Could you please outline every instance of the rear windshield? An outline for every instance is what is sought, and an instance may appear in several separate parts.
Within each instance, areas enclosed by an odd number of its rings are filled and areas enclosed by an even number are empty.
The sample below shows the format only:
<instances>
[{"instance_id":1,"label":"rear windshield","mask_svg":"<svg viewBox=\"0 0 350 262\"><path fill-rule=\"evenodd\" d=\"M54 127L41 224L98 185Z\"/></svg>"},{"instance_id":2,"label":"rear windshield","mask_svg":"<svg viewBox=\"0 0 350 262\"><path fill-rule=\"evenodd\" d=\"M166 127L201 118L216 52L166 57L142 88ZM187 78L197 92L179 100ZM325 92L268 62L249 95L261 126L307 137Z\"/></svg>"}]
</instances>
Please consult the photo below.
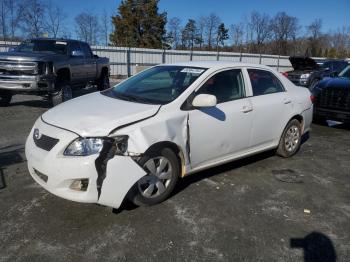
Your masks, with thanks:
<instances>
[{"instance_id":1,"label":"rear windshield","mask_svg":"<svg viewBox=\"0 0 350 262\"><path fill-rule=\"evenodd\" d=\"M208 69L204 68L179 66L178 66L156 66L140 73L126 80L113 88L102 93L108 96L124 100L142 103L155 104L166 104L171 102L177 98L181 94L201 75Z\"/></svg>"},{"instance_id":2,"label":"rear windshield","mask_svg":"<svg viewBox=\"0 0 350 262\"><path fill-rule=\"evenodd\" d=\"M16 49L17 52L47 52L59 54L67 54L67 42L65 41L45 40L29 40L31 41L26 41L20 44Z\"/></svg>"}]
</instances>

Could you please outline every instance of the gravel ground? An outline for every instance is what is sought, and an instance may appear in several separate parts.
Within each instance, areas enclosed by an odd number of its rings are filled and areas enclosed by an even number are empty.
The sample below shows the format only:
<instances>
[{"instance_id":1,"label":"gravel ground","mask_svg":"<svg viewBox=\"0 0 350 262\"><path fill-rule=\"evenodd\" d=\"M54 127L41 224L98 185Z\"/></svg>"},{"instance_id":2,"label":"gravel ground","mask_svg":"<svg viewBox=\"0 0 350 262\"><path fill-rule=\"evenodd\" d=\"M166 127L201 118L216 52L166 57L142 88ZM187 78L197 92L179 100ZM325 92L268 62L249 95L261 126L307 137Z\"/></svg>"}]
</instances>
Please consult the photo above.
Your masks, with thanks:
<instances>
[{"instance_id":1,"label":"gravel ground","mask_svg":"<svg viewBox=\"0 0 350 262\"><path fill-rule=\"evenodd\" d=\"M282 159L269 152L195 174L180 181L173 196L159 205L139 208L127 205L117 210L95 205L70 202L50 194L36 184L28 174L24 152L24 142L36 118L48 109L48 103L39 98L24 96L16 96L11 106L0 110L0 261L178 261L350 261L350 134L349 127L340 126L332 127L313 125L310 137L303 145L299 153L290 159Z\"/></svg>"}]
</instances>

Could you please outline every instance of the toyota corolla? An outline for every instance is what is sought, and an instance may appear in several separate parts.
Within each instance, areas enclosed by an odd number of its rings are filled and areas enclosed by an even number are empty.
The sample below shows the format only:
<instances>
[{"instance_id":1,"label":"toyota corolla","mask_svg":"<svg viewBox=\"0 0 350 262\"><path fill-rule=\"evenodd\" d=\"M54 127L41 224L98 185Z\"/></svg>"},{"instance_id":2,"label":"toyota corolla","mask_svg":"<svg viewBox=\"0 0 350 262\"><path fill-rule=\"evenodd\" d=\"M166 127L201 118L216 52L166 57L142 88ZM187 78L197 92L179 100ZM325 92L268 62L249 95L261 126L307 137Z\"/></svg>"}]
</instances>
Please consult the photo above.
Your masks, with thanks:
<instances>
[{"instance_id":1,"label":"toyota corolla","mask_svg":"<svg viewBox=\"0 0 350 262\"><path fill-rule=\"evenodd\" d=\"M69 200L88 203L96 203L116 208L126 199L138 205L150 205L158 203L169 197L179 179L190 174L240 158L268 150L276 149L276 153L283 157L290 157L297 152L301 144L301 136L310 130L313 106L310 97L309 90L296 86L276 71L266 66L260 65L225 62L189 62L155 66L138 74L107 90L83 96L66 102L47 111L35 123L27 139L25 151L28 162L29 171L34 180L51 193Z\"/></svg>"}]
</instances>

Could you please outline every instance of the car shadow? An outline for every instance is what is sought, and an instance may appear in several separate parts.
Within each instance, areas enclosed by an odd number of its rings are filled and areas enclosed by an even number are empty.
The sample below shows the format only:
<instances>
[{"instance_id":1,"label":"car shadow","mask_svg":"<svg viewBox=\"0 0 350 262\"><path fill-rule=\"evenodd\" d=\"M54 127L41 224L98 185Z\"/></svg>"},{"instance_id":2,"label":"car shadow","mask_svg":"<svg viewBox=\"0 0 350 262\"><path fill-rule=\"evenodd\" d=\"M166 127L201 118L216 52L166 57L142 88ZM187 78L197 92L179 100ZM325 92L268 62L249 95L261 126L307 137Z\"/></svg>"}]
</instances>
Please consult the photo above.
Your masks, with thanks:
<instances>
[{"instance_id":1,"label":"car shadow","mask_svg":"<svg viewBox=\"0 0 350 262\"><path fill-rule=\"evenodd\" d=\"M0 152L0 190L6 188L5 171L7 166L23 162L25 161L22 155L24 151L22 147L7 151L9 149L15 147L19 147L15 145L14 145L12 146L8 146L1 148L0 147L0 151L2 151L6 150L5 152Z\"/></svg>"},{"instance_id":2,"label":"car shadow","mask_svg":"<svg viewBox=\"0 0 350 262\"><path fill-rule=\"evenodd\" d=\"M174 190L171 196L174 196L179 193L185 189L189 186L200 181L217 175L223 173L257 162L258 162L271 157L275 155L275 150L269 150L249 157L243 158L239 160L234 160L228 163L224 164L204 170L192 175L187 176L180 180Z\"/></svg>"},{"instance_id":3,"label":"car shadow","mask_svg":"<svg viewBox=\"0 0 350 262\"><path fill-rule=\"evenodd\" d=\"M52 107L47 97L35 97L38 99L34 100L30 100L18 101L11 102L9 106L11 107L14 106L23 106L39 108L48 109ZM97 91L96 87L92 86L90 87L89 85L89 87L73 90L72 94L74 98L85 95L91 93L95 92Z\"/></svg>"},{"instance_id":4,"label":"car shadow","mask_svg":"<svg viewBox=\"0 0 350 262\"><path fill-rule=\"evenodd\" d=\"M333 244L331 240L325 235L319 232L313 232L302 238L290 238L290 247L293 248L303 249L304 261L307 262L333 262L337 261L337 257L335 249Z\"/></svg>"}]
</instances>

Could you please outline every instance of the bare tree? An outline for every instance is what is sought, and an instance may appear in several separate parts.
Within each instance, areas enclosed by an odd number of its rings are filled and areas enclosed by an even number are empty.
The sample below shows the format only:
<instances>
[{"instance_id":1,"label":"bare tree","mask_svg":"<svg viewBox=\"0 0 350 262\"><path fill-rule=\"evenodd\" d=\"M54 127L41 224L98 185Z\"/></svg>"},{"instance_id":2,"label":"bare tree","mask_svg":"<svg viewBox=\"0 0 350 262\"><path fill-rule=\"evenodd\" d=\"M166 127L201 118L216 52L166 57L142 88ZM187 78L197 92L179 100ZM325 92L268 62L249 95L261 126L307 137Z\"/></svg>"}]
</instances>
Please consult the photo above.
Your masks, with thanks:
<instances>
[{"instance_id":1,"label":"bare tree","mask_svg":"<svg viewBox=\"0 0 350 262\"><path fill-rule=\"evenodd\" d=\"M22 27L24 34L26 34L30 37L39 37L43 35L44 29L44 16L46 9L46 7L44 3L40 0L23 0L21 5L23 9L22 15L21 17L22 23Z\"/></svg>"},{"instance_id":2,"label":"bare tree","mask_svg":"<svg viewBox=\"0 0 350 262\"><path fill-rule=\"evenodd\" d=\"M90 12L83 12L81 13L75 17L76 27L77 25L76 31L78 38L93 45L97 44L99 36L99 24L97 15L94 14Z\"/></svg>"},{"instance_id":3,"label":"bare tree","mask_svg":"<svg viewBox=\"0 0 350 262\"><path fill-rule=\"evenodd\" d=\"M104 8L101 18L101 30L102 28L101 35L102 41L106 47L107 45L108 47L109 40L110 28L111 22L111 18L108 14L106 10Z\"/></svg>"},{"instance_id":4,"label":"bare tree","mask_svg":"<svg viewBox=\"0 0 350 262\"><path fill-rule=\"evenodd\" d=\"M20 0L7 0L6 2L7 4L9 20L9 27L11 39L14 39L16 33L19 28L20 20L21 22L21 17L23 13L23 7L20 3Z\"/></svg>"},{"instance_id":5,"label":"bare tree","mask_svg":"<svg viewBox=\"0 0 350 262\"><path fill-rule=\"evenodd\" d=\"M320 19L315 19L311 24L306 27L307 28L307 32L309 36L309 46L307 52L306 50L307 55L315 56L319 56L321 48L320 39L322 35L321 28L322 30L322 20Z\"/></svg>"},{"instance_id":6,"label":"bare tree","mask_svg":"<svg viewBox=\"0 0 350 262\"><path fill-rule=\"evenodd\" d=\"M206 25L206 18L203 16L201 16L197 21L198 36L198 40L199 48L202 49L202 47L204 44L204 36Z\"/></svg>"},{"instance_id":7,"label":"bare tree","mask_svg":"<svg viewBox=\"0 0 350 262\"><path fill-rule=\"evenodd\" d=\"M258 51L261 52L261 48L262 46L265 42L271 35L271 21L270 17L266 14L262 14L258 12L254 11L250 14L248 25L255 39L255 43L258 47Z\"/></svg>"},{"instance_id":8,"label":"bare tree","mask_svg":"<svg viewBox=\"0 0 350 262\"><path fill-rule=\"evenodd\" d=\"M206 20L205 27L205 32L207 41L208 49L211 50L212 48L212 43L215 42L215 38L217 34L217 29L221 22L220 18L214 13L211 13L209 16L205 17L205 22Z\"/></svg>"},{"instance_id":9,"label":"bare tree","mask_svg":"<svg viewBox=\"0 0 350 262\"><path fill-rule=\"evenodd\" d=\"M230 32L233 43L233 46L237 48L238 46L240 52L243 43L244 31L244 27L243 23L238 23L230 26Z\"/></svg>"},{"instance_id":10,"label":"bare tree","mask_svg":"<svg viewBox=\"0 0 350 262\"><path fill-rule=\"evenodd\" d=\"M288 53L288 40L292 40L296 38L297 32L299 28L298 25L298 21L296 17L293 17L288 15L284 12L280 12L276 14L272 20L271 27L277 47L277 50L278 54L283 55L287 55Z\"/></svg>"},{"instance_id":11,"label":"bare tree","mask_svg":"<svg viewBox=\"0 0 350 262\"><path fill-rule=\"evenodd\" d=\"M181 32L182 30L181 25L181 21L178 17L174 17L170 19L168 25L168 29L169 33L168 36L171 41L173 48L175 49L179 47L181 38Z\"/></svg>"},{"instance_id":12,"label":"bare tree","mask_svg":"<svg viewBox=\"0 0 350 262\"><path fill-rule=\"evenodd\" d=\"M62 9L56 5L52 4L51 0L47 7L47 16L45 22L45 28L50 36L54 37L55 38L57 37L59 33L61 33L63 21L65 19L65 15L63 13Z\"/></svg>"}]
</instances>

